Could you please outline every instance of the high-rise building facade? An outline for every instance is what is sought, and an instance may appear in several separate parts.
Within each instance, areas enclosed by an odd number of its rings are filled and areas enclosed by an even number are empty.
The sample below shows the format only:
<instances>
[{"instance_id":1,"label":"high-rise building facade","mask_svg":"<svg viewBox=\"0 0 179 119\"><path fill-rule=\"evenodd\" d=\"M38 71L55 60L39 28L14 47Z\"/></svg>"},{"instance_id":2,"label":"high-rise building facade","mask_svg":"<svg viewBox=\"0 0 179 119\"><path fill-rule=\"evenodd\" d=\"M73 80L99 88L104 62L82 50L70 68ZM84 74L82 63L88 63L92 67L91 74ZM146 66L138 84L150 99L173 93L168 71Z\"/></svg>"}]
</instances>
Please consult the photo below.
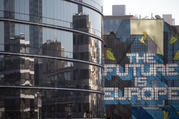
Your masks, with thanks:
<instances>
[{"instance_id":1,"label":"high-rise building facade","mask_svg":"<svg viewBox=\"0 0 179 119\"><path fill-rule=\"evenodd\" d=\"M151 98L143 99L143 97L149 97L158 93L155 91L150 91L149 90L150 94L144 93L142 91L143 89L150 90L148 89L162 88L167 90L174 89L179 87L179 44L178 40L179 32L177 26L173 26L169 24L162 19L136 19L128 17L118 16L104 16L104 54L105 58L104 63L104 90L105 94L104 98L105 110L106 116L110 118L138 119L162 119L166 118L167 114L169 119L179 118L177 114L179 110L179 99L170 99L169 95L173 93L169 92L164 96L160 96L155 100ZM163 72L167 72L171 69L166 69L154 72L151 72L147 69L152 67L152 65L157 67L158 70L160 68L156 66L164 66L175 65L174 70L176 74L172 74L167 76ZM147 55L152 56L154 62L144 62L144 60ZM137 85L137 80L141 78L140 83L144 81L146 85ZM178 95L178 91L176 94Z\"/></svg>"},{"instance_id":2,"label":"high-rise building facade","mask_svg":"<svg viewBox=\"0 0 179 119\"><path fill-rule=\"evenodd\" d=\"M171 25L175 25L175 20L176 19L172 18L172 14L163 14L163 17L164 21Z\"/></svg>"},{"instance_id":3,"label":"high-rise building facade","mask_svg":"<svg viewBox=\"0 0 179 119\"><path fill-rule=\"evenodd\" d=\"M0 0L0 95L0 119L40 119L73 118L102 118L102 99L103 95L102 88L102 46L103 42L102 37L102 0L24 0Z\"/></svg>"},{"instance_id":4,"label":"high-rise building facade","mask_svg":"<svg viewBox=\"0 0 179 119\"><path fill-rule=\"evenodd\" d=\"M124 5L113 5L112 8L112 15L115 16L125 16L126 14L126 6Z\"/></svg>"}]
</instances>

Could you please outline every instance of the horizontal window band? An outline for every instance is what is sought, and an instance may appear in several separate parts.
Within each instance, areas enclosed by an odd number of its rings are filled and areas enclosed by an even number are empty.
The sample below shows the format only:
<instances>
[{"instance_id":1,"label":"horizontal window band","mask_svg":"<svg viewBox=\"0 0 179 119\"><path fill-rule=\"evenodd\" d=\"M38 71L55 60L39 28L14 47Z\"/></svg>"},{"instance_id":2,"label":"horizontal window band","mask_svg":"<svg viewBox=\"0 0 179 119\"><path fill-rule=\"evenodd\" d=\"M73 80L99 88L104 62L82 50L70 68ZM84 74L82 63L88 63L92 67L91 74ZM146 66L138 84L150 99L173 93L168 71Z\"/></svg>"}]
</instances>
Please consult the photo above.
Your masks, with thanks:
<instances>
[{"instance_id":1,"label":"horizontal window band","mask_svg":"<svg viewBox=\"0 0 179 119\"><path fill-rule=\"evenodd\" d=\"M35 18L43 19L47 19L61 22L66 23L70 24L69 25L73 22L62 20L64 19L58 19L44 16L36 15L28 13L30 14L27 13L19 12L10 11L6 10L1 10L0 8L0 14L3 14L4 12L10 14L8 13L16 15L20 15L33 16ZM89 29L96 31L95 32L101 33L98 29L92 28ZM52 25L54 25L53 23ZM20 18L20 20L21 20L21 19ZM22 20L23 20L23 19L22 18Z\"/></svg>"},{"instance_id":2,"label":"horizontal window band","mask_svg":"<svg viewBox=\"0 0 179 119\"><path fill-rule=\"evenodd\" d=\"M74 0L63 0L65 1L73 3L80 5L81 5L88 8L97 12L103 16L104 15L100 12L101 11L91 5L88 4L83 2L79 2Z\"/></svg>"},{"instance_id":3,"label":"horizontal window band","mask_svg":"<svg viewBox=\"0 0 179 119\"><path fill-rule=\"evenodd\" d=\"M100 40L102 42L104 41L99 37L93 34L77 30L70 28L59 26L49 24L41 23L36 23L28 21L22 20L12 19L4 18L0 17L0 21L7 22L11 22L21 24L31 25L43 27L54 29L65 31L74 33L78 33L84 35L86 35L93 38Z\"/></svg>"},{"instance_id":4,"label":"horizontal window band","mask_svg":"<svg viewBox=\"0 0 179 119\"><path fill-rule=\"evenodd\" d=\"M59 60L73 62L81 63L97 66L103 68L103 66L99 64L87 61L70 58L58 57L49 56L41 55L27 54L18 53L6 52L0 51L0 55L6 55L19 56L28 57L39 58L48 59Z\"/></svg>"},{"instance_id":5,"label":"horizontal window band","mask_svg":"<svg viewBox=\"0 0 179 119\"><path fill-rule=\"evenodd\" d=\"M66 91L81 92L95 93L100 94L104 94L103 91L99 91L93 90L82 89L68 88L62 88L48 87L38 87L30 86L32 87L28 86L8 86L0 85L0 88L4 88L15 89L29 89L44 90L53 90Z\"/></svg>"}]
</instances>

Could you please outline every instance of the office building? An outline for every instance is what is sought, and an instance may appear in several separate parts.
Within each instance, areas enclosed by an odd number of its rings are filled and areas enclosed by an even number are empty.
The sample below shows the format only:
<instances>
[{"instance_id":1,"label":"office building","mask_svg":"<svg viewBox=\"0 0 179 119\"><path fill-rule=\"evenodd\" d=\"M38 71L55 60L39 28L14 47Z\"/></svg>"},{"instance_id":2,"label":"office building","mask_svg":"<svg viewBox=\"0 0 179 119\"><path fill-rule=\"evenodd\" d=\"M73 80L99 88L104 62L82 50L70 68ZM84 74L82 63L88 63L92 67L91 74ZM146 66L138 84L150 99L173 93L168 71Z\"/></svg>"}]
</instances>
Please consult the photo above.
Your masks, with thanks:
<instances>
[{"instance_id":1,"label":"office building","mask_svg":"<svg viewBox=\"0 0 179 119\"><path fill-rule=\"evenodd\" d=\"M103 44L102 35L102 0L91 0L89 1L83 0L14 0L0 0L0 94L0 119L55 119L60 118L64 119L79 118L102 118L103 114L102 103L103 98L102 83L102 48Z\"/></svg>"},{"instance_id":2,"label":"office building","mask_svg":"<svg viewBox=\"0 0 179 119\"><path fill-rule=\"evenodd\" d=\"M135 54L142 56L147 53L150 54L150 53L155 54L155 61L154 65L163 64L172 64L174 63L179 64L178 59L175 58L179 49L179 43L177 39L178 35L178 27L170 25L162 19L135 19L130 17L122 16L104 16L104 44L105 68L106 68L104 77L105 83L104 87L107 92L104 99L105 109L107 117L114 118L137 119L145 118L152 119L164 119L163 111L160 107L164 107L167 105L172 105L175 110L175 114L179 109L179 100L168 100L168 97L164 99L146 101L142 100L138 100L136 95L130 96L131 100L127 99L121 99L126 97L126 94L131 94L125 92L125 88L131 88L132 91L134 87L141 89L145 87L163 87L167 88L172 87L179 87L178 76L174 76L172 81L169 77L164 77L159 73L156 77L148 76L146 80L148 84L145 86L136 86L135 82L136 78L141 77L145 77L137 67L136 70L129 69L124 66L128 65L136 65L144 64L146 73L149 64L143 62L136 63L135 55L133 57L134 61L130 62L130 58L126 55L130 53ZM119 76L120 72L126 72L129 74L125 76ZM132 93L137 93L135 91L131 92ZM116 90L120 90L117 93ZM175 70L178 72L178 69Z\"/></svg>"},{"instance_id":3,"label":"office building","mask_svg":"<svg viewBox=\"0 0 179 119\"><path fill-rule=\"evenodd\" d=\"M124 5L112 5L112 16L125 16L126 14L126 6Z\"/></svg>"},{"instance_id":4,"label":"office building","mask_svg":"<svg viewBox=\"0 0 179 119\"><path fill-rule=\"evenodd\" d=\"M164 21L171 25L175 25L175 20L176 19L172 18L172 14L163 14L163 17Z\"/></svg>"}]
</instances>

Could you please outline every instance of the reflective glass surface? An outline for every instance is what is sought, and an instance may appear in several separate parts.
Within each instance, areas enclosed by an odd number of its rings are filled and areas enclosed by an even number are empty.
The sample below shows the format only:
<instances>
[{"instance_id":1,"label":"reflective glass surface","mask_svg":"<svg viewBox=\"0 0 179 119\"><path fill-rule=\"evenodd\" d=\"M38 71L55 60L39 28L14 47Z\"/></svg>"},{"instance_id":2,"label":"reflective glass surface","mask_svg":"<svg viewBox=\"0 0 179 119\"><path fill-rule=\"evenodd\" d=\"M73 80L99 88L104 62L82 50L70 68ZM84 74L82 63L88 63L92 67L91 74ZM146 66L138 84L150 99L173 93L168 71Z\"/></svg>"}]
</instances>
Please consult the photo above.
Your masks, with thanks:
<instances>
[{"instance_id":1,"label":"reflective glass surface","mask_svg":"<svg viewBox=\"0 0 179 119\"><path fill-rule=\"evenodd\" d=\"M72 118L99 118L101 115L101 98L102 98L100 94L78 92L62 91L45 90L27 89L1 89L0 92L1 93L0 100L0 118L3 119L54 119L61 118L65 119Z\"/></svg>"},{"instance_id":2,"label":"reflective glass surface","mask_svg":"<svg viewBox=\"0 0 179 119\"><path fill-rule=\"evenodd\" d=\"M66 27L70 28L74 28L74 22L73 16L80 15L85 15L86 17L86 22L88 22L88 30L84 29L78 29L78 30L94 34L100 37L101 37L101 26L102 16L97 12L93 10L83 6L69 2L62 0L53 0L53 2L50 0L12 0L14 1L8 0L5 2L2 0L0 2L1 6L0 7L0 17L11 18L12 18L20 20L24 20L37 23L41 23L53 25ZM92 5L96 4L95 2L90 0ZM88 3L88 0L84 2ZM99 23L95 23L98 22L99 20Z\"/></svg>"},{"instance_id":3,"label":"reflective glass surface","mask_svg":"<svg viewBox=\"0 0 179 119\"><path fill-rule=\"evenodd\" d=\"M80 63L75 63L71 62L54 60L50 59L41 58L37 58L18 56L4 56L0 55L1 77L0 84L4 86L37 86L48 87L69 88L85 89L96 90L101 90L101 68L96 66Z\"/></svg>"},{"instance_id":4,"label":"reflective glass surface","mask_svg":"<svg viewBox=\"0 0 179 119\"><path fill-rule=\"evenodd\" d=\"M16 24L7 22L0 22L0 26L5 26L5 30L3 27L0 28L2 32L0 34L1 43L0 46L0 51L3 51L16 53L35 54L49 56L58 57L62 57L78 59L92 62L101 64L101 43L102 42L97 39L90 37L86 35L59 30L53 29L37 26L33 26L20 24ZM75 27L85 27L76 20L75 23ZM85 18L85 15L81 17ZM76 16L77 18L78 20L78 16Z\"/></svg>"},{"instance_id":5,"label":"reflective glass surface","mask_svg":"<svg viewBox=\"0 0 179 119\"><path fill-rule=\"evenodd\" d=\"M88 4L94 7L100 11L101 13L103 9L102 6L102 1L100 0L74 0L76 1Z\"/></svg>"},{"instance_id":6,"label":"reflective glass surface","mask_svg":"<svg viewBox=\"0 0 179 119\"><path fill-rule=\"evenodd\" d=\"M29 0L0 0L0 95L0 119L55 119L59 118L63 119L78 118L102 118L102 79L102 38L101 29L102 15L98 12L102 11L102 0Z\"/></svg>"}]
</instances>

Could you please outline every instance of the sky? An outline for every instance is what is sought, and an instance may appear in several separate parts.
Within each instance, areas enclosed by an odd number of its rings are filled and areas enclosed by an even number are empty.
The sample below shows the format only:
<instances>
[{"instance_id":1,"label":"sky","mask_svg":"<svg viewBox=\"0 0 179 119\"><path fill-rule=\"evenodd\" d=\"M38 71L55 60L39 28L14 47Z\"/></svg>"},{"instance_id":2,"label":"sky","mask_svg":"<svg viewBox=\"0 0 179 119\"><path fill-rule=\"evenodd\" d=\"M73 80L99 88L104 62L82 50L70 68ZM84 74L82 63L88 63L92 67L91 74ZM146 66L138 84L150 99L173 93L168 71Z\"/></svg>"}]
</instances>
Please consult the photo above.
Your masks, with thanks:
<instances>
[{"instance_id":1,"label":"sky","mask_svg":"<svg viewBox=\"0 0 179 119\"><path fill-rule=\"evenodd\" d=\"M158 15L160 15L162 18L162 14L172 14L172 17L175 18L175 24L178 25L179 25L179 0L102 0L104 1L103 5L104 5L103 11L104 15L111 15L112 13L112 5L126 5L126 14L128 15L132 15L137 16L141 15L142 19L143 18L147 16L149 17L147 18L151 18L151 14L153 14L153 16Z\"/></svg>"}]
</instances>

